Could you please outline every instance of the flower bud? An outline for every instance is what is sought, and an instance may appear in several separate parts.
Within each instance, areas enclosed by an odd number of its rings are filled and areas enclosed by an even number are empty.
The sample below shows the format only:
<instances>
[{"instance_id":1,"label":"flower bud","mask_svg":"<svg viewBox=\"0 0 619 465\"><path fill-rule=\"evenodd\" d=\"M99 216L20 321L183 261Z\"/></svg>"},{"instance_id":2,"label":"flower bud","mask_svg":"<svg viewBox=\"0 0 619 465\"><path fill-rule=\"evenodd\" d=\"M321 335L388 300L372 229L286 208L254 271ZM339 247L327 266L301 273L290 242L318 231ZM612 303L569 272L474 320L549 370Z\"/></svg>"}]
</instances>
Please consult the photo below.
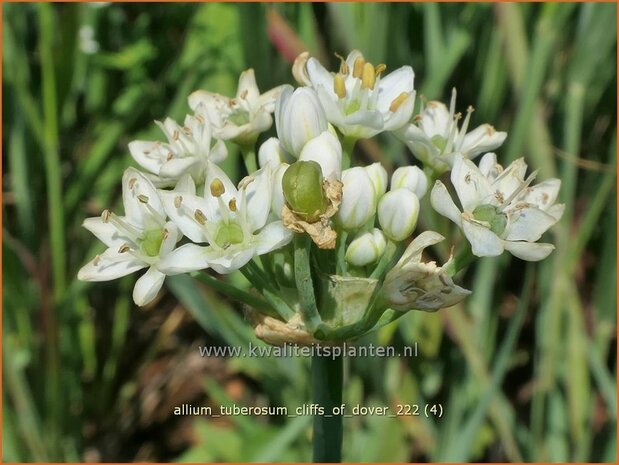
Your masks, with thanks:
<instances>
[{"instance_id":1,"label":"flower bud","mask_svg":"<svg viewBox=\"0 0 619 465\"><path fill-rule=\"evenodd\" d=\"M288 167L283 175L282 182L283 193L286 201L293 212L304 220L310 223L317 221L321 213L323 213L328 205L328 200L322 186L323 182L322 170L319 164L313 161L297 161Z\"/></svg>"},{"instance_id":2,"label":"flower bud","mask_svg":"<svg viewBox=\"0 0 619 465\"><path fill-rule=\"evenodd\" d=\"M316 92L310 88L298 88L294 92L291 86L287 86L278 97L275 110L277 134L283 147L293 156L298 157L305 144L328 129L328 124L324 110L321 105Z\"/></svg>"},{"instance_id":3,"label":"flower bud","mask_svg":"<svg viewBox=\"0 0 619 465\"><path fill-rule=\"evenodd\" d=\"M345 229L354 229L362 226L375 214L377 201L375 194L375 189L368 173L366 169L361 167L355 167L345 170L342 174L343 189L342 194L342 201L337 215L340 222Z\"/></svg>"},{"instance_id":4,"label":"flower bud","mask_svg":"<svg viewBox=\"0 0 619 465\"><path fill-rule=\"evenodd\" d=\"M365 167L366 171L367 171L373 186L375 190L377 200L381 198L386 192L388 179L388 175L384 167L378 162L377 162Z\"/></svg>"},{"instance_id":5,"label":"flower bud","mask_svg":"<svg viewBox=\"0 0 619 465\"><path fill-rule=\"evenodd\" d=\"M364 232L358 235L351 243L348 247L345 257L347 262L355 266L364 266L376 262L383 254L386 247L386 241L384 235L380 229L374 228L372 231Z\"/></svg>"},{"instance_id":6,"label":"flower bud","mask_svg":"<svg viewBox=\"0 0 619 465\"><path fill-rule=\"evenodd\" d=\"M315 161L321 166L323 175L326 178L333 177L340 180L341 174L342 152L341 145L338 138L327 130L317 137L307 142L300 153L299 160L308 161Z\"/></svg>"},{"instance_id":7,"label":"flower bud","mask_svg":"<svg viewBox=\"0 0 619 465\"><path fill-rule=\"evenodd\" d=\"M279 165L285 158L285 152L279 140L275 137L271 137L262 144L259 149L258 154L258 162L261 169L269 162L271 162L272 166L275 167Z\"/></svg>"},{"instance_id":8,"label":"flower bud","mask_svg":"<svg viewBox=\"0 0 619 465\"><path fill-rule=\"evenodd\" d=\"M423 198L427 190L428 184L427 178L424 172L418 166L404 166L395 170L392 176L391 183L391 189L393 190L401 188L405 188L416 194L419 199Z\"/></svg>"},{"instance_id":9,"label":"flower bud","mask_svg":"<svg viewBox=\"0 0 619 465\"><path fill-rule=\"evenodd\" d=\"M378 216L379 222L386 236L395 241L401 241L408 237L414 230L417 222L419 211L419 201L416 195L407 189L400 188L386 193L381 199L378 206Z\"/></svg>"}]
</instances>

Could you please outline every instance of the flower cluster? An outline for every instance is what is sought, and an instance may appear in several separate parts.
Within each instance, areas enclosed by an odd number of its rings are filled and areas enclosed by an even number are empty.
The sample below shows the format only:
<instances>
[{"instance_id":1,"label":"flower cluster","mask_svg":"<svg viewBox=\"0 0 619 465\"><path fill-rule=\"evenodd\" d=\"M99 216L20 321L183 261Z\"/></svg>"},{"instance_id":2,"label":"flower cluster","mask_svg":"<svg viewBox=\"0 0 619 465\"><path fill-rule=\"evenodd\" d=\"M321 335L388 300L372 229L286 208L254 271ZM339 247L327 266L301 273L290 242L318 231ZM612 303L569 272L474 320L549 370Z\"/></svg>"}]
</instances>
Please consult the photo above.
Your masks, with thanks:
<instances>
[{"instance_id":1,"label":"flower cluster","mask_svg":"<svg viewBox=\"0 0 619 465\"><path fill-rule=\"evenodd\" d=\"M460 125L461 114L455 111L455 89L449 107L439 102L427 102L415 113L414 71L407 65L389 73L383 64L373 65L358 51L352 51L333 73L305 52L294 62L293 73L301 87L282 85L260 95L252 69L242 72L234 99L200 89L189 96L188 103L193 113L186 116L182 126L169 118L159 123L166 140L130 142L129 151L145 173L129 167L122 178L124 216L105 210L100 217L87 219L83 225L109 248L79 270L79 279L94 281L114 279L148 267L134 287L134 301L143 306L154 300L167 275L211 270L222 275L240 270L255 288L254 295L235 288L234 296L253 306L252 312L263 312L286 333L305 334L303 340L352 338L374 328L386 309L435 311L458 303L470 293L452 280L461 265L451 256L443 266L424 260L424 250L450 237L465 254L480 257L501 255L505 250L523 260L543 260L553 249L552 244L536 242L562 216L563 206L555 204L561 182L554 178L532 186L536 173L526 176L527 166L521 158L503 169L492 150L499 148L508 135L485 123L469 132L472 107ZM421 165L400 166L390 175L380 162L364 166L351 163L355 141L389 131L407 146ZM425 231L415 234L420 213L431 215L432 209L457 224L467 242L454 240L450 232ZM228 156L227 144L236 144L243 155L248 175L235 184L218 164ZM260 135L270 130L274 120L276 137L267 138L256 148ZM484 153L478 166L471 160ZM457 203L453 200L448 181L455 192Z\"/></svg>"}]
</instances>

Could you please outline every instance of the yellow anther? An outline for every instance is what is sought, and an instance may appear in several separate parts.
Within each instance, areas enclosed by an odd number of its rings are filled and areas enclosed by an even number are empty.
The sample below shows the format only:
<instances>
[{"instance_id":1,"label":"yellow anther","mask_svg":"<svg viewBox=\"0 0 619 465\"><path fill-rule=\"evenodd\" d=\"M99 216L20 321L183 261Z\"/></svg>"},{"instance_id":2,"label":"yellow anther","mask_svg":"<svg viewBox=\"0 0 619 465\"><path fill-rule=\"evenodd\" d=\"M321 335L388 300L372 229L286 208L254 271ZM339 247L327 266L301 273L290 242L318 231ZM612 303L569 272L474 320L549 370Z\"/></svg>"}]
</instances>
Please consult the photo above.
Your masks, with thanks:
<instances>
[{"instance_id":1,"label":"yellow anther","mask_svg":"<svg viewBox=\"0 0 619 465\"><path fill-rule=\"evenodd\" d=\"M215 197L220 197L225 191L225 187L223 183L219 178L215 178L211 183L210 186L210 190L211 194Z\"/></svg>"},{"instance_id":2,"label":"yellow anther","mask_svg":"<svg viewBox=\"0 0 619 465\"><path fill-rule=\"evenodd\" d=\"M397 96L391 103L389 109L391 112L395 112L407 99L409 95L405 92L403 92Z\"/></svg>"},{"instance_id":3,"label":"yellow anther","mask_svg":"<svg viewBox=\"0 0 619 465\"><path fill-rule=\"evenodd\" d=\"M139 194L137 197L140 202L146 204L147 204L149 200L148 196L147 196L143 194Z\"/></svg>"},{"instance_id":4,"label":"yellow anther","mask_svg":"<svg viewBox=\"0 0 619 465\"><path fill-rule=\"evenodd\" d=\"M363 67L362 79L361 86L362 89L373 89L376 79L375 71L373 66L370 62L366 62Z\"/></svg>"},{"instance_id":5,"label":"yellow anther","mask_svg":"<svg viewBox=\"0 0 619 465\"><path fill-rule=\"evenodd\" d=\"M235 198L231 198L228 204L230 210L234 212L237 211L237 205L236 200Z\"/></svg>"},{"instance_id":6,"label":"yellow anther","mask_svg":"<svg viewBox=\"0 0 619 465\"><path fill-rule=\"evenodd\" d=\"M244 90L240 95L240 98L244 100L246 99L248 94L248 90Z\"/></svg>"},{"instance_id":7,"label":"yellow anther","mask_svg":"<svg viewBox=\"0 0 619 465\"><path fill-rule=\"evenodd\" d=\"M180 208L183 200L183 197L179 195L180 196L176 196L174 200L174 205L177 209Z\"/></svg>"},{"instance_id":8,"label":"yellow anther","mask_svg":"<svg viewBox=\"0 0 619 465\"><path fill-rule=\"evenodd\" d=\"M172 137L172 138L174 141L178 141L180 136L180 134L178 130L174 130Z\"/></svg>"},{"instance_id":9,"label":"yellow anther","mask_svg":"<svg viewBox=\"0 0 619 465\"><path fill-rule=\"evenodd\" d=\"M169 235L169 231L166 229L164 229L162 235L162 236L164 240L168 239Z\"/></svg>"},{"instance_id":10,"label":"yellow anther","mask_svg":"<svg viewBox=\"0 0 619 465\"><path fill-rule=\"evenodd\" d=\"M129 251L130 249L129 245L125 243L123 244L122 244L118 250L118 253L125 253Z\"/></svg>"},{"instance_id":11,"label":"yellow anther","mask_svg":"<svg viewBox=\"0 0 619 465\"><path fill-rule=\"evenodd\" d=\"M346 91L344 77L342 74L339 73L335 75L334 80L334 91L339 98L345 98L346 96Z\"/></svg>"},{"instance_id":12,"label":"yellow anther","mask_svg":"<svg viewBox=\"0 0 619 465\"><path fill-rule=\"evenodd\" d=\"M207 219L203 212L201 210L197 209L196 209L194 213L194 217L199 224L204 225L206 224Z\"/></svg>"},{"instance_id":13,"label":"yellow anther","mask_svg":"<svg viewBox=\"0 0 619 465\"><path fill-rule=\"evenodd\" d=\"M133 189L137 181L137 178L134 177L130 179L128 183L128 187L131 189Z\"/></svg>"},{"instance_id":14,"label":"yellow anther","mask_svg":"<svg viewBox=\"0 0 619 465\"><path fill-rule=\"evenodd\" d=\"M107 209L103 211L101 216L103 223L107 223L108 222L111 215L111 212Z\"/></svg>"},{"instance_id":15,"label":"yellow anther","mask_svg":"<svg viewBox=\"0 0 619 465\"><path fill-rule=\"evenodd\" d=\"M166 161L170 161L174 156L172 152L170 152L172 151L168 152L166 159Z\"/></svg>"},{"instance_id":16,"label":"yellow anther","mask_svg":"<svg viewBox=\"0 0 619 465\"><path fill-rule=\"evenodd\" d=\"M353 66L353 77L360 78L362 77L364 67L365 63L366 63L364 58L360 56L360 57L356 58L356 59Z\"/></svg>"},{"instance_id":17,"label":"yellow anther","mask_svg":"<svg viewBox=\"0 0 619 465\"><path fill-rule=\"evenodd\" d=\"M100 256L101 255L96 255L94 259L93 260L93 264L94 266L98 266L98 263L99 265L101 259Z\"/></svg>"},{"instance_id":18,"label":"yellow anther","mask_svg":"<svg viewBox=\"0 0 619 465\"><path fill-rule=\"evenodd\" d=\"M375 68L375 75L378 77L382 72L386 70L386 65L384 64L378 64Z\"/></svg>"},{"instance_id":19,"label":"yellow anther","mask_svg":"<svg viewBox=\"0 0 619 465\"><path fill-rule=\"evenodd\" d=\"M195 118L200 124L204 124L205 122L205 120L203 116L198 114L198 115L195 116Z\"/></svg>"}]
</instances>

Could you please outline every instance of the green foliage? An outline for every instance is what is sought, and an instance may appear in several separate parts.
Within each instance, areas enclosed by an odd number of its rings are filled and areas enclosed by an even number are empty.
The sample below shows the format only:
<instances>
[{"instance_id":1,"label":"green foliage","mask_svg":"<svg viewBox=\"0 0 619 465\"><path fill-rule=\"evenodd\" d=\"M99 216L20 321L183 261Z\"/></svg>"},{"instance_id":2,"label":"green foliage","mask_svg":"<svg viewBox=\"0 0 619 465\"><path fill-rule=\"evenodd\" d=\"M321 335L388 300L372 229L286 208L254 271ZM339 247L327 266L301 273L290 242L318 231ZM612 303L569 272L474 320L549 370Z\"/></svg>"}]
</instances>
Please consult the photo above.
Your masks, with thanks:
<instances>
[{"instance_id":1,"label":"green foliage","mask_svg":"<svg viewBox=\"0 0 619 465\"><path fill-rule=\"evenodd\" d=\"M411 63L421 85L417 95L445 101L456 86L459 112L474 104L473 125L490 122L510 135L499 153L500 161L524 156L540 178L561 177L566 215L549 233L558 247L546 262L527 266L509 256L481 261L459 279L474 292L463 304L434 314L411 313L359 342L392 345L400 349L419 343L419 358L347 359L344 401L349 405L442 404L443 418L419 416L345 418L345 461L616 461L616 238L616 6L612 4L209 4L5 4L3 8L3 163L5 168L3 215L3 461L168 460L193 461L308 461L310 454L311 417L191 419L192 441L158 444L158 437L183 430L170 416L171 406L185 402L171 386L198 380L196 397L212 405L230 404L287 406L291 411L309 401L309 361L302 358L239 358L205 361L183 378L174 370L166 383L156 385L167 360L177 360L178 369L196 353L196 344L249 346L259 344L239 305L184 275L167 280L167 292L146 312L132 308L132 277L96 287L76 280L77 269L101 249L81 226L83 220L119 203L121 172L131 164L127 142L161 136L152 121L168 116L181 119L188 110L186 96L200 87L232 96L240 71L253 66L261 89L292 80L289 66L271 40L284 18L308 49L335 68L338 62L330 50L344 54L359 47L371 61L393 68ZM379 159L389 166L415 162L410 154L386 135L378 145L360 144L360 156L368 162ZM447 221L432 212L425 198L421 205L420 224L429 228ZM225 169L233 175L240 173L242 161L232 149ZM155 404L161 420L146 416L154 399L171 392L172 401ZM247 291L248 282L235 274L227 281ZM438 248L441 263L450 250ZM446 243L459 241L456 229Z\"/></svg>"}]
</instances>

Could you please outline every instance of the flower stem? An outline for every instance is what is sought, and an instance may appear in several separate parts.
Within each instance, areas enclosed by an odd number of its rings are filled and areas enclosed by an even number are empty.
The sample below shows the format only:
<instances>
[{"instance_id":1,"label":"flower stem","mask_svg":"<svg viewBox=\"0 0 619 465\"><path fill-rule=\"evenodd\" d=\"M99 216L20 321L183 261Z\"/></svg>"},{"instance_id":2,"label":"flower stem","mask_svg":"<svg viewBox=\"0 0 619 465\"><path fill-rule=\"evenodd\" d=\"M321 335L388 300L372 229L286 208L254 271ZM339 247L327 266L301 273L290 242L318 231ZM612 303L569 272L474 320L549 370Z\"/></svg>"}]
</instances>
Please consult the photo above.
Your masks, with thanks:
<instances>
[{"instance_id":1,"label":"flower stem","mask_svg":"<svg viewBox=\"0 0 619 465\"><path fill-rule=\"evenodd\" d=\"M257 165L255 147L252 143L251 145L239 145L242 154L245 166L249 175L254 172L258 169Z\"/></svg>"},{"instance_id":2,"label":"flower stem","mask_svg":"<svg viewBox=\"0 0 619 465\"><path fill-rule=\"evenodd\" d=\"M339 231L337 245L337 255L336 274L342 276L346 276L347 268L345 258L346 248L346 244L348 233L342 229L343 230Z\"/></svg>"},{"instance_id":3,"label":"flower stem","mask_svg":"<svg viewBox=\"0 0 619 465\"><path fill-rule=\"evenodd\" d=\"M353 137L349 136L345 136L342 141L342 170L347 169L351 166L352 155L357 139Z\"/></svg>"},{"instance_id":4,"label":"flower stem","mask_svg":"<svg viewBox=\"0 0 619 465\"><path fill-rule=\"evenodd\" d=\"M343 373L343 356L329 357L313 356L311 366L311 376L312 402L324 408L324 414L313 416L313 461L317 463L337 463L341 461L341 449L343 433L342 422L344 413L334 414L334 407L340 408L342 401Z\"/></svg>"},{"instance_id":5,"label":"flower stem","mask_svg":"<svg viewBox=\"0 0 619 465\"><path fill-rule=\"evenodd\" d=\"M309 236L305 234L295 234L294 243L294 265L296 286L299 294L300 308L303 320L308 331L313 334L322 321L317 308L310 266L310 256L311 240Z\"/></svg>"},{"instance_id":6,"label":"flower stem","mask_svg":"<svg viewBox=\"0 0 619 465\"><path fill-rule=\"evenodd\" d=\"M467 243L464 248L460 250L454 259L446 269L447 276L454 276L460 271L474 261L475 257L472 253L470 245Z\"/></svg>"}]
</instances>

